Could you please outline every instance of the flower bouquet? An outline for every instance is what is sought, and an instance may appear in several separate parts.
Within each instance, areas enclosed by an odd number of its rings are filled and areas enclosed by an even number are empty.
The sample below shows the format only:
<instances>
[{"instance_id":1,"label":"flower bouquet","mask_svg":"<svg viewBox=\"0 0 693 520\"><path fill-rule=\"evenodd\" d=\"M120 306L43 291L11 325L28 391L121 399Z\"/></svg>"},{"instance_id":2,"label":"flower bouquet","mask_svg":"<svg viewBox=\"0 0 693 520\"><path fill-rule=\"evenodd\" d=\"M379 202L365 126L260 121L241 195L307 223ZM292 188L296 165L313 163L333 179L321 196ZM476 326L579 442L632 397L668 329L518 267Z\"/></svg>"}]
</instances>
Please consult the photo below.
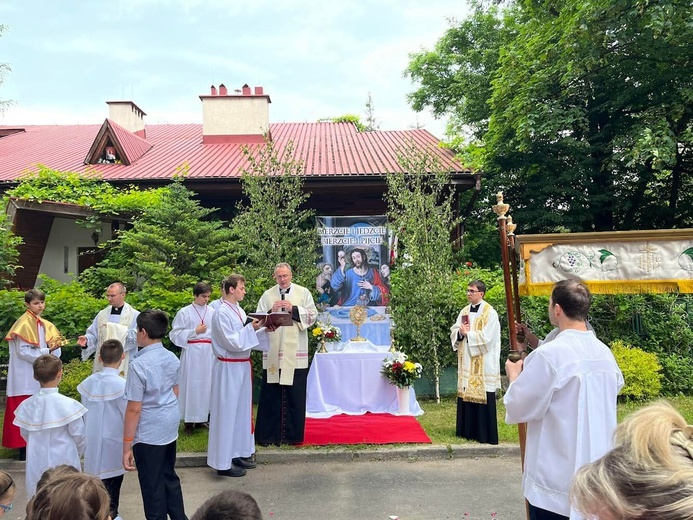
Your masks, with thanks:
<instances>
[{"instance_id":1,"label":"flower bouquet","mask_svg":"<svg viewBox=\"0 0 693 520\"><path fill-rule=\"evenodd\" d=\"M421 364L412 362L407 360L407 355L397 350L389 357L384 360L381 374L387 378L390 382L400 388L405 388L411 386L415 380L421 377L422 373L422 368Z\"/></svg>"},{"instance_id":2,"label":"flower bouquet","mask_svg":"<svg viewBox=\"0 0 693 520\"><path fill-rule=\"evenodd\" d=\"M328 322L327 323L318 321L312 330L312 336L318 340L321 344L320 353L326 352L325 345L326 342L337 342L341 340L342 336L341 330L337 327L332 325Z\"/></svg>"}]
</instances>

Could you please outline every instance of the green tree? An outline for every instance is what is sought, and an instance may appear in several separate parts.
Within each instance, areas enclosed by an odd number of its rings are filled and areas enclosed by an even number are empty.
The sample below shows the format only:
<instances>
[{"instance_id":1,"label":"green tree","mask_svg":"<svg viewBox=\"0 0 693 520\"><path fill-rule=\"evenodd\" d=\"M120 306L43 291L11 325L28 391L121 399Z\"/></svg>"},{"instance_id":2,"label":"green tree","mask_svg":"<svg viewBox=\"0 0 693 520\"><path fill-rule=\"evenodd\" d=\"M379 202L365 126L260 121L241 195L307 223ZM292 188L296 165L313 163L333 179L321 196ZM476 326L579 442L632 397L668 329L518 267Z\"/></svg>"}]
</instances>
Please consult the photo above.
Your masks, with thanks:
<instances>
[{"instance_id":1,"label":"green tree","mask_svg":"<svg viewBox=\"0 0 693 520\"><path fill-rule=\"evenodd\" d=\"M104 246L106 251L105 260L84 272L79 279L97 294L114 281L123 281L132 289L156 288L160 290L179 291L189 289L196 281L207 280L215 284L228 272L235 259L232 249L231 233L222 221L211 218L215 210L201 207L183 183L183 176L179 176L170 185L160 189L160 200L134 219L131 229L122 231Z\"/></svg>"},{"instance_id":2,"label":"green tree","mask_svg":"<svg viewBox=\"0 0 693 520\"><path fill-rule=\"evenodd\" d=\"M5 287L10 284L17 268L20 267L17 262L19 255L18 246L23 243L22 238L14 234L11 229L11 224L4 210L0 215L0 284Z\"/></svg>"},{"instance_id":3,"label":"green tree","mask_svg":"<svg viewBox=\"0 0 693 520\"><path fill-rule=\"evenodd\" d=\"M689 72L693 55L693 27L690 23L690 3L679 0L652 2L644 0L562 0L535 2L517 0L500 6L479 2L468 19L449 29L432 52L413 54L407 74L421 85L409 98L417 110L430 105L437 115L451 114L453 131L467 130L458 142L465 157L473 158L486 175L489 194L502 189L523 232L608 230L690 226L693 222L693 78Z\"/></svg>"},{"instance_id":4,"label":"green tree","mask_svg":"<svg viewBox=\"0 0 693 520\"><path fill-rule=\"evenodd\" d=\"M282 150L278 149L273 142L267 141L264 146L243 149L249 165L243 170L241 181L246 200L238 204L237 213L231 225L238 268L248 280L247 305L253 307L265 289L272 285L272 269L279 261L291 264L296 282L308 286L314 284L317 254L319 242L313 211L305 208L304 203L310 197L303 189L303 163L293 158L293 147L291 143Z\"/></svg>"},{"instance_id":5,"label":"green tree","mask_svg":"<svg viewBox=\"0 0 693 520\"><path fill-rule=\"evenodd\" d=\"M366 122L364 126L364 131L373 131L378 130L380 125L377 121L375 115L374 102L370 91L368 93L367 101L365 106L366 110Z\"/></svg>"},{"instance_id":6,"label":"green tree","mask_svg":"<svg viewBox=\"0 0 693 520\"><path fill-rule=\"evenodd\" d=\"M0 63L0 87L3 83L6 72L7 74L11 69L8 63ZM8 108L12 101L4 100L0 100L0 115L7 108ZM7 30L7 26L0 24L0 37L2 37L3 33Z\"/></svg>"},{"instance_id":7,"label":"green tree","mask_svg":"<svg viewBox=\"0 0 693 520\"><path fill-rule=\"evenodd\" d=\"M412 144L400 154L399 161L403 172L388 174L386 199L390 224L396 230L403 246L402 267L393 272L391 305L395 327L395 340L399 346L407 345L407 353L422 364L425 370L434 376L436 398L440 400L440 377L441 367L450 363L452 356L449 345L449 327L456 308L449 297L453 274L452 268L453 256L451 237L458 220L454 216L453 194L450 185L450 174L442 169L434 156Z\"/></svg>"}]
</instances>

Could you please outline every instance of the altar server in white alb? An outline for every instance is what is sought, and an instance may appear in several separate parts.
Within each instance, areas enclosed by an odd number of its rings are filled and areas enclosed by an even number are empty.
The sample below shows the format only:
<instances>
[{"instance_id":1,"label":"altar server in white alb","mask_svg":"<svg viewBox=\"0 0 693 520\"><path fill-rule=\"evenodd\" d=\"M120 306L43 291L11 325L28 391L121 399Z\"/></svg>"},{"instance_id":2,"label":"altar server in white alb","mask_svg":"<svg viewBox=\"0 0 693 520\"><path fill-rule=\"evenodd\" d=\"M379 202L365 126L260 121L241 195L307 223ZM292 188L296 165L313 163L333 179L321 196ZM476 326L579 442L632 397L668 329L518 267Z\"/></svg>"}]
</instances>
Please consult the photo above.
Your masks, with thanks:
<instances>
[{"instance_id":1,"label":"altar server in white alb","mask_svg":"<svg viewBox=\"0 0 693 520\"><path fill-rule=\"evenodd\" d=\"M88 377L78 385L77 389L81 396L82 404L89 410L85 417L87 441L87 446L84 455L84 471L100 478L107 490L110 498L110 515L113 520L120 520L118 514L120 491L125 471L122 465L123 437L124 418L127 402L124 396L126 380L118 375L118 368L124 357L122 344L118 340L110 339L103 342L100 351L100 360L104 369Z\"/></svg>"},{"instance_id":2,"label":"altar server in white alb","mask_svg":"<svg viewBox=\"0 0 693 520\"><path fill-rule=\"evenodd\" d=\"M88 359L90 355L95 354L93 373L101 370L102 366L98 359L99 350L102 343L107 339L117 339L124 347L125 356L119 368L119 372L123 377L127 376L128 365L130 355L136 351L137 344L136 339L137 335L136 320L139 312L125 302L127 291L122 283L112 283L107 289L106 296L110 304L99 312L83 336L79 336L78 343L82 348L82 361Z\"/></svg>"},{"instance_id":3,"label":"altar server in white alb","mask_svg":"<svg viewBox=\"0 0 693 520\"><path fill-rule=\"evenodd\" d=\"M458 352L458 389L456 435L471 440L475 440L481 443L498 444L498 435L496 409L496 390L500 388L500 343L501 333L498 315L494 308L483 300L486 290L486 284L479 279L468 284L467 298L470 304L463 309L451 329L452 348Z\"/></svg>"},{"instance_id":4,"label":"altar server in white alb","mask_svg":"<svg viewBox=\"0 0 693 520\"><path fill-rule=\"evenodd\" d=\"M597 339L593 332L587 330L586 323L591 302L591 294L585 285L572 280L564 280L554 285L549 303L549 316L551 324L559 327L560 332L554 340L543 344L524 359L515 363L506 362L506 372L510 385L504 397L507 424L527 422L527 439L523 480L524 495L529 503L530 517L539 520L576 519L583 518L570 507L569 490L574 475L580 467L601 457L612 447L617 418L616 412L617 396L624 382L622 375L609 347Z\"/></svg>"},{"instance_id":5,"label":"altar server in white alb","mask_svg":"<svg viewBox=\"0 0 693 520\"><path fill-rule=\"evenodd\" d=\"M184 421L186 434L192 433L195 426L207 428L209 415L212 372L214 361L212 350L211 329L211 320L215 311L208 304L211 293L211 286L204 282L198 282L193 289L194 300L192 304L181 309L175 316L169 336L170 340L182 349L180 358L181 366L178 398L181 410L181 416Z\"/></svg>"},{"instance_id":6,"label":"altar server in white alb","mask_svg":"<svg viewBox=\"0 0 693 520\"><path fill-rule=\"evenodd\" d=\"M250 357L251 350L269 350L269 341L265 329L261 327L260 321L249 318L239 304L245 297L245 278L238 274L232 274L223 280L223 302L212 318L212 347L216 357L213 372L209 441L207 462L220 476L239 477L246 475L246 470L257 467L254 458L255 442L252 418L252 365Z\"/></svg>"},{"instance_id":7,"label":"altar server in white alb","mask_svg":"<svg viewBox=\"0 0 693 520\"><path fill-rule=\"evenodd\" d=\"M33 376L33 363L41 355L51 353L59 358L62 352L60 346L65 341L56 327L50 322L41 316L46 306L44 293L37 289L30 289L25 294L25 301L26 311L12 326L5 338L9 345L9 360L7 376L6 401L2 437L2 445L7 448L19 448L19 460L25 460L26 454L26 443L21 434L19 428L13 424L15 411L20 404L38 391L40 386Z\"/></svg>"},{"instance_id":8,"label":"altar server in white alb","mask_svg":"<svg viewBox=\"0 0 693 520\"><path fill-rule=\"evenodd\" d=\"M83 417L88 410L78 402L58 392L58 386L62 376L62 363L58 357L50 354L45 354L38 357L33 365L34 378L40 383L39 392L20 404L15 413L14 424L20 428L21 434L27 442L26 481L27 499L35 494L38 481L45 470L59 465L66 464L81 470L80 458L85 451L86 441L85 423Z\"/></svg>"}]
</instances>

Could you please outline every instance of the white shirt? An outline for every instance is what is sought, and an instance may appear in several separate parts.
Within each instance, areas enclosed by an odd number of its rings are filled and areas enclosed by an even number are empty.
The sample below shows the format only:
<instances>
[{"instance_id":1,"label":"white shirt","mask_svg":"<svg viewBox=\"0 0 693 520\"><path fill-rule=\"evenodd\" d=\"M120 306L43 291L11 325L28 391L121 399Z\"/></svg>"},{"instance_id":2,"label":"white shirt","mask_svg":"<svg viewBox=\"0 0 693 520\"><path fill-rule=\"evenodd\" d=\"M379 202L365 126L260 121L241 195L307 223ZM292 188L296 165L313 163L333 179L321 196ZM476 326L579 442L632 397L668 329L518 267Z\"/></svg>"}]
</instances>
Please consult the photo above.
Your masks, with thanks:
<instances>
[{"instance_id":1,"label":"white shirt","mask_svg":"<svg viewBox=\"0 0 693 520\"><path fill-rule=\"evenodd\" d=\"M609 348L590 331L564 330L557 338L534 351L525 359L522 373L509 387L504 397L507 424L527 422L527 438L523 484L525 497L534 506L573 518L580 518L570 507L568 494L572 478L580 467L601 457L613 446L612 436L617 423L616 400L624 381L619 368Z\"/></svg>"}]
</instances>

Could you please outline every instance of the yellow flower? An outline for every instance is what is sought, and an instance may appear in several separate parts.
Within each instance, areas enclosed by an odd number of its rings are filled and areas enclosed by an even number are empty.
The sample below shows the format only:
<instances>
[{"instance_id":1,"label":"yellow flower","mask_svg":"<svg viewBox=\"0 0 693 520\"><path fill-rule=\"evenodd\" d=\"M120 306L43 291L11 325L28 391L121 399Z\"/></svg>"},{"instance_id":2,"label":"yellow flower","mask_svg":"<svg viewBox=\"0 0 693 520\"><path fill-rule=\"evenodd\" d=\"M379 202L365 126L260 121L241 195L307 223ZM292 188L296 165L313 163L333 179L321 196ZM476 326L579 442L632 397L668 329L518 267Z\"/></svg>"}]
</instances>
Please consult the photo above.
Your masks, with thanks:
<instances>
[{"instance_id":1,"label":"yellow flower","mask_svg":"<svg viewBox=\"0 0 693 520\"><path fill-rule=\"evenodd\" d=\"M415 365L414 363L409 361L405 361L403 365L403 368L406 372L413 373L417 370L415 370Z\"/></svg>"},{"instance_id":2,"label":"yellow flower","mask_svg":"<svg viewBox=\"0 0 693 520\"><path fill-rule=\"evenodd\" d=\"M317 327L313 329L313 335L314 337L318 337L322 335L323 333L322 329L318 327Z\"/></svg>"}]
</instances>

